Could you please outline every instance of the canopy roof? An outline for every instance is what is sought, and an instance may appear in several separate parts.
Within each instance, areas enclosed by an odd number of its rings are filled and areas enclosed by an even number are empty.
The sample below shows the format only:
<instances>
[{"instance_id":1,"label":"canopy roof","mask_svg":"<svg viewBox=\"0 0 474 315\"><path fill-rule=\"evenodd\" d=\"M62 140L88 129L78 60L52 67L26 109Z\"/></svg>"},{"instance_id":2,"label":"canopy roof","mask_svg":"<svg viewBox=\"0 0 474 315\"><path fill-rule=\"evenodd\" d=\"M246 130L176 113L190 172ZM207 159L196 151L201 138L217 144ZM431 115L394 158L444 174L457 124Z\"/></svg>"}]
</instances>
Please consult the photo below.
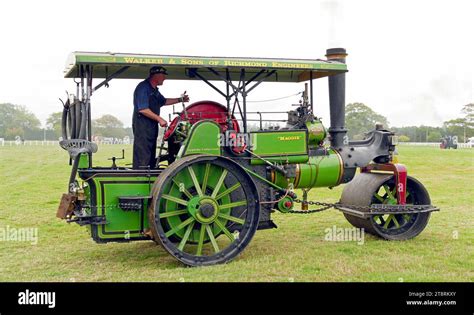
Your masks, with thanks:
<instances>
[{"instance_id":1,"label":"canopy roof","mask_svg":"<svg viewBox=\"0 0 474 315\"><path fill-rule=\"evenodd\" d=\"M106 78L127 66L129 68L114 77L116 78L131 79L142 79L147 77L151 66L160 65L166 68L168 73L167 79L182 80L190 80L198 78L189 76L191 69L195 68L209 80L222 80L217 75L211 72L210 68L224 75L227 68L232 80L236 81L240 79L240 69L245 69L247 79L254 74L264 70L268 73L275 70L274 74L270 75L265 81L274 82L302 82L310 79L310 74L312 70L314 79L348 71L345 63L316 59L281 59L259 58L183 56L161 55L130 54L126 53L72 52L69 57L64 72L65 78L73 78L80 77L80 65L93 65L93 78Z\"/></svg>"}]
</instances>

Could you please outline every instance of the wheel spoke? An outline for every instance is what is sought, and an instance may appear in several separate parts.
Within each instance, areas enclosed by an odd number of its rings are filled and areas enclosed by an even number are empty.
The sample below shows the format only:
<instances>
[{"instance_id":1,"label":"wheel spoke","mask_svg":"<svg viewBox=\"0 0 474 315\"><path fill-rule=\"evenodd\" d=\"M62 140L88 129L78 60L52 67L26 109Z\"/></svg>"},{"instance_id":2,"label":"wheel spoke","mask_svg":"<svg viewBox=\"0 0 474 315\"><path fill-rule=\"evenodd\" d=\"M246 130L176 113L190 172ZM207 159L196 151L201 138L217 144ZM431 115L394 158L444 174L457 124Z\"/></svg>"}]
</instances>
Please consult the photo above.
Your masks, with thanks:
<instances>
[{"instance_id":1,"label":"wheel spoke","mask_svg":"<svg viewBox=\"0 0 474 315\"><path fill-rule=\"evenodd\" d=\"M218 253L220 250L217 243L212 231L210 225L206 224L205 226L206 230L211 242L214 249L215 253Z\"/></svg>"},{"instance_id":2,"label":"wheel spoke","mask_svg":"<svg viewBox=\"0 0 474 315\"><path fill-rule=\"evenodd\" d=\"M235 241L235 238L233 234L221 223L219 219L218 218L215 222L215 223L225 234L230 240L231 242Z\"/></svg>"},{"instance_id":3,"label":"wheel spoke","mask_svg":"<svg viewBox=\"0 0 474 315\"><path fill-rule=\"evenodd\" d=\"M205 226L201 224L200 233L197 249L196 256L201 256L202 252L202 250L204 242L205 230Z\"/></svg>"},{"instance_id":4,"label":"wheel spoke","mask_svg":"<svg viewBox=\"0 0 474 315\"><path fill-rule=\"evenodd\" d=\"M407 214L403 214L403 217L406 222L407 222L411 219L411 215Z\"/></svg>"},{"instance_id":5,"label":"wheel spoke","mask_svg":"<svg viewBox=\"0 0 474 315\"><path fill-rule=\"evenodd\" d=\"M394 223L397 228L400 228L400 225L395 215L394 214L392 219Z\"/></svg>"},{"instance_id":6,"label":"wheel spoke","mask_svg":"<svg viewBox=\"0 0 474 315\"><path fill-rule=\"evenodd\" d=\"M219 213L219 217L224 219L238 223L242 225L244 224L245 220L240 218L239 218L229 215L223 213Z\"/></svg>"},{"instance_id":7,"label":"wheel spoke","mask_svg":"<svg viewBox=\"0 0 474 315\"><path fill-rule=\"evenodd\" d=\"M392 220L393 215L391 214L387 217L387 221L386 219L384 226L383 224L383 228L387 229L389 224Z\"/></svg>"},{"instance_id":8,"label":"wheel spoke","mask_svg":"<svg viewBox=\"0 0 474 315\"><path fill-rule=\"evenodd\" d=\"M242 185L239 183L237 183L235 184L221 193L214 198L217 200L218 200L234 191L240 187Z\"/></svg>"},{"instance_id":9,"label":"wheel spoke","mask_svg":"<svg viewBox=\"0 0 474 315\"><path fill-rule=\"evenodd\" d=\"M374 197L382 203L384 202L384 200L382 196L380 196L377 192L376 194L375 192Z\"/></svg>"},{"instance_id":10,"label":"wheel spoke","mask_svg":"<svg viewBox=\"0 0 474 315\"><path fill-rule=\"evenodd\" d=\"M208 179L209 175L210 167L210 163L206 163L205 172L202 187L202 192L205 194L207 186Z\"/></svg>"},{"instance_id":11,"label":"wheel spoke","mask_svg":"<svg viewBox=\"0 0 474 315\"><path fill-rule=\"evenodd\" d=\"M170 195L164 194L162 196L163 199L167 199L168 200L182 205L187 206L187 201Z\"/></svg>"},{"instance_id":12,"label":"wheel spoke","mask_svg":"<svg viewBox=\"0 0 474 315\"><path fill-rule=\"evenodd\" d=\"M201 188L196 176L192 167L193 166L189 166L188 169L189 172L196 190L198 194L198 196L202 197L203 195Z\"/></svg>"},{"instance_id":13,"label":"wheel spoke","mask_svg":"<svg viewBox=\"0 0 474 315\"><path fill-rule=\"evenodd\" d=\"M382 221L381 215L375 215L374 214L373 219L377 224L381 224L379 222L383 222ZM378 223L377 220L379 221Z\"/></svg>"},{"instance_id":14,"label":"wheel spoke","mask_svg":"<svg viewBox=\"0 0 474 315\"><path fill-rule=\"evenodd\" d=\"M396 185L391 192L391 194L394 198L395 197L396 191Z\"/></svg>"},{"instance_id":15,"label":"wheel spoke","mask_svg":"<svg viewBox=\"0 0 474 315\"><path fill-rule=\"evenodd\" d=\"M178 247L178 249L182 251L188 239L191 232L192 231L195 224L195 222L192 222L188 227Z\"/></svg>"},{"instance_id":16,"label":"wheel spoke","mask_svg":"<svg viewBox=\"0 0 474 315\"><path fill-rule=\"evenodd\" d=\"M220 189L228 172L226 169L224 169L215 187L211 196L211 198L216 198L216 196Z\"/></svg>"},{"instance_id":17,"label":"wheel spoke","mask_svg":"<svg viewBox=\"0 0 474 315\"><path fill-rule=\"evenodd\" d=\"M174 216L184 214L189 212L186 210L177 210L175 211L164 212L159 214L160 218L164 218Z\"/></svg>"},{"instance_id":18,"label":"wheel spoke","mask_svg":"<svg viewBox=\"0 0 474 315\"><path fill-rule=\"evenodd\" d=\"M380 226L381 225L385 224L385 218L384 220L383 215L379 215L380 222Z\"/></svg>"},{"instance_id":19,"label":"wheel spoke","mask_svg":"<svg viewBox=\"0 0 474 315\"><path fill-rule=\"evenodd\" d=\"M394 196L393 196L391 191L390 190L389 186L387 185L383 185L384 189L387 194L389 198L394 198Z\"/></svg>"},{"instance_id":20,"label":"wheel spoke","mask_svg":"<svg viewBox=\"0 0 474 315\"><path fill-rule=\"evenodd\" d=\"M184 221L180 224L174 228L164 234L166 235L164 236L168 237L174 234L178 231L182 229L186 226L196 220L192 217L189 217L188 219Z\"/></svg>"},{"instance_id":21,"label":"wheel spoke","mask_svg":"<svg viewBox=\"0 0 474 315\"><path fill-rule=\"evenodd\" d=\"M235 207L247 205L247 201L245 200L241 200L243 201L239 201L222 205L219 206L219 207L221 210Z\"/></svg>"},{"instance_id":22,"label":"wheel spoke","mask_svg":"<svg viewBox=\"0 0 474 315\"><path fill-rule=\"evenodd\" d=\"M173 183L178 187L180 192L183 192L189 199L193 198L193 195L184 187L184 183L179 183L174 179L172 179Z\"/></svg>"}]
</instances>

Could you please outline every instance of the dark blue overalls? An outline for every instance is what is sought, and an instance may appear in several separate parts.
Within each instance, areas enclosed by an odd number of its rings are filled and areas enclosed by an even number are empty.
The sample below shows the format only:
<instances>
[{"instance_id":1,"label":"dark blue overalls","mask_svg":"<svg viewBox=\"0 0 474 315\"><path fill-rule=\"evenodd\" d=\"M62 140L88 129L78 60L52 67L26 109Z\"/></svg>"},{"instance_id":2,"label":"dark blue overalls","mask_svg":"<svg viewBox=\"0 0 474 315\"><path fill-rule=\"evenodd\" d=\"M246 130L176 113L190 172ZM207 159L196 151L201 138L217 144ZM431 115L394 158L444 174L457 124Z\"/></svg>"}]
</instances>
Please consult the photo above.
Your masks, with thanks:
<instances>
[{"instance_id":1,"label":"dark blue overalls","mask_svg":"<svg viewBox=\"0 0 474 315\"><path fill-rule=\"evenodd\" d=\"M155 121L139 113L139 110L148 108L156 114L160 116L160 109L166 102L166 98L159 92L158 88L154 88L147 79L138 84L134 92L134 110L132 122L132 127L134 136L133 149L133 169L147 169L148 166L153 169L156 165L156 152L158 132L158 122Z\"/></svg>"}]
</instances>

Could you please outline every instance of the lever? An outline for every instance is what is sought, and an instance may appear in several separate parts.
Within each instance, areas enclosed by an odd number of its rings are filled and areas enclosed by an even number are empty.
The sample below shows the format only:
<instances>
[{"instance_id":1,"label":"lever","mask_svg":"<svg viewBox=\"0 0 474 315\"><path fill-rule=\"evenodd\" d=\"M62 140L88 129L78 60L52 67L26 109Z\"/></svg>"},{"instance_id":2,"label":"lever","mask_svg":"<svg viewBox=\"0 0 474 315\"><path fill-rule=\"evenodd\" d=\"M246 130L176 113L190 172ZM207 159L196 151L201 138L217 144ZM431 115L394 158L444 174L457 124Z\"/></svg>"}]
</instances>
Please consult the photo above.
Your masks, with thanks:
<instances>
[{"instance_id":1,"label":"lever","mask_svg":"<svg viewBox=\"0 0 474 315\"><path fill-rule=\"evenodd\" d=\"M116 160L120 160L125 159L124 153L124 149L122 149L122 157L118 158L114 156L110 158L108 158L108 160L112 160L112 164L111 168L116 169L118 168L116 164Z\"/></svg>"}]
</instances>

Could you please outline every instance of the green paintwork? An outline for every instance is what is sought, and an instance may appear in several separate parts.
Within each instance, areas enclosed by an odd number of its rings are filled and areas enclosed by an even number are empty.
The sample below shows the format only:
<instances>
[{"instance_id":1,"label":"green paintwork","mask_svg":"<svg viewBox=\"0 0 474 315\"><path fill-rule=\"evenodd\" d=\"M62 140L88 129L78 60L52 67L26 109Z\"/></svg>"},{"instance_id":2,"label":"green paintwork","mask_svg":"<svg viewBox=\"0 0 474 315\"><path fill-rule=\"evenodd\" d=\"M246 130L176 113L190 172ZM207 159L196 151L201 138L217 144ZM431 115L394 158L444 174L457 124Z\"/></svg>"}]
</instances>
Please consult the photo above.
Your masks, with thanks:
<instances>
[{"instance_id":1,"label":"green paintwork","mask_svg":"<svg viewBox=\"0 0 474 315\"><path fill-rule=\"evenodd\" d=\"M308 164L300 164L300 177L299 181L296 185L297 188L322 187L332 187L337 185L342 171L343 171L338 154L332 149L328 151L328 155L310 157ZM314 180L314 175L316 175L316 179Z\"/></svg>"},{"instance_id":2,"label":"green paintwork","mask_svg":"<svg viewBox=\"0 0 474 315\"><path fill-rule=\"evenodd\" d=\"M107 225L99 225L97 228L98 237L103 240L112 240L134 238L139 237L143 237L142 229L148 229L147 202L145 200L145 209L144 213L137 211L124 211L118 205L118 197L129 196L149 196L154 181L156 177L127 177L95 177L91 179L95 184L97 211L97 216L106 215ZM102 207L102 200L107 207L105 208ZM101 185L104 188L102 193Z\"/></svg>"},{"instance_id":3,"label":"green paintwork","mask_svg":"<svg viewBox=\"0 0 474 315\"><path fill-rule=\"evenodd\" d=\"M221 155L221 149L219 140L221 135L220 128L215 122L209 121L203 121L193 125L190 131L189 136L184 143L180 150L178 154L178 158L189 155L198 154L217 155Z\"/></svg>"},{"instance_id":4,"label":"green paintwork","mask_svg":"<svg viewBox=\"0 0 474 315\"><path fill-rule=\"evenodd\" d=\"M264 182L280 191L285 190L286 188L286 183L284 187L278 185L263 177L247 168L243 167L244 170L250 175Z\"/></svg>"},{"instance_id":5,"label":"green paintwork","mask_svg":"<svg viewBox=\"0 0 474 315\"><path fill-rule=\"evenodd\" d=\"M270 161L280 163L304 163L308 161L307 142L307 134L305 130L298 130L294 131L280 131L256 132L250 133L252 144L251 151L258 156ZM255 156L251 160L251 165L261 165L266 163Z\"/></svg>"},{"instance_id":6,"label":"green paintwork","mask_svg":"<svg viewBox=\"0 0 474 315\"><path fill-rule=\"evenodd\" d=\"M321 121L319 120L313 120L315 121L310 121L306 122L306 126L308 130L308 146L312 147L316 147L320 145L324 140L326 136L326 131Z\"/></svg>"},{"instance_id":7,"label":"green paintwork","mask_svg":"<svg viewBox=\"0 0 474 315\"><path fill-rule=\"evenodd\" d=\"M156 55L132 54L93 52L74 52L69 55L64 72L66 78L78 77L78 69L80 65L93 65L93 78L104 78L125 66L131 67L117 78L138 79L147 77L149 68L154 65L161 65L166 67L169 73L168 79L188 80L195 79L187 76L185 69L190 68L206 68L211 67L219 71L229 69L231 80L239 81L240 69L245 69L248 74L254 74L262 69L277 70L278 75L271 76L265 81L282 82L302 82L310 79L309 73L312 69L314 79L340 73L347 72L346 64L334 61L328 61L317 59L280 59L233 57L210 57L188 56ZM209 80L221 80L215 76L209 76Z\"/></svg>"},{"instance_id":8,"label":"green paintwork","mask_svg":"<svg viewBox=\"0 0 474 315\"><path fill-rule=\"evenodd\" d=\"M327 155L321 156L310 156L308 163L303 163L296 165L299 170L299 177L297 173L296 178L290 178L290 182L297 188L329 187L337 186L339 184L339 180L342 170L338 154L332 149L327 149ZM279 172L274 172L275 178L274 183L282 187L288 187L288 180Z\"/></svg>"},{"instance_id":9,"label":"green paintwork","mask_svg":"<svg viewBox=\"0 0 474 315\"><path fill-rule=\"evenodd\" d=\"M79 155L79 159L78 168L81 169L89 168L89 155L87 153L83 153Z\"/></svg>"},{"instance_id":10,"label":"green paintwork","mask_svg":"<svg viewBox=\"0 0 474 315\"><path fill-rule=\"evenodd\" d=\"M86 200L90 203L91 193L91 188L87 183L83 183L83 188L85 199ZM89 208L85 208L84 210L87 215L91 215L91 209ZM92 234L91 228L93 227L90 225L86 225L86 228L89 233Z\"/></svg>"},{"instance_id":11,"label":"green paintwork","mask_svg":"<svg viewBox=\"0 0 474 315\"><path fill-rule=\"evenodd\" d=\"M308 155L292 155L294 156L288 155L279 155L281 156L268 157L268 156L263 158L269 162L276 163L286 163L291 164L302 163L306 163L308 160ZM252 159L251 162L252 165L261 165L266 164L265 162L259 159Z\"/></svg>"},{"instance_id":12,"label":"green paintwork","mask_svg":"<svg viewBox=\"0 0 474 315\"><path fill-rule=\"evenodd\" d=\"M199 223L209 224L215 221L218 215L219 211L219 205L215 199L203 196L201 197L198 196L191 199L188 204L187 209L187 213L191 214ZM200 211L200 207L204 205L211 205L214 210L214 214L209 217L204 217Z\"/></svg>"}]
</instances>

